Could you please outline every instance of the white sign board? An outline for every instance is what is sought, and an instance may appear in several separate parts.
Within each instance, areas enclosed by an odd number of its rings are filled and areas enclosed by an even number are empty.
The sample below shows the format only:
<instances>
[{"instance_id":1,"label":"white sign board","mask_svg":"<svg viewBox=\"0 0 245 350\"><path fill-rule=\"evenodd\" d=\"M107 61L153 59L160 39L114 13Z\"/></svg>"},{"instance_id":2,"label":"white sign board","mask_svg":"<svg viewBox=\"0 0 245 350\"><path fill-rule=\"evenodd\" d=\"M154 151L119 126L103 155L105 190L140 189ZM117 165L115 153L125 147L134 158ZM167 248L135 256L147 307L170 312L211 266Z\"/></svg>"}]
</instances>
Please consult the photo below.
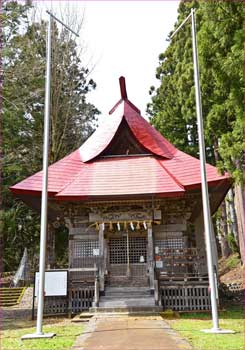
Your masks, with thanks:
<instances>
[{"instance_id":1,"label":"white sign board","mask_svg":"<svg viewBox=\"0 0 245 350\"><path fill-rule=\"evenodd\" d=\"M67 294L67 271L61 271L56 270L52 271L46 271L45 274L45 282L44 295L47 296L66 296ZM39 283L39 272L35 272L35 297L39 296L38 295Z\"/></svg>"},{"instance_id":2,"label":"white sign board","mask_svg":"<svg viewBox=\"0 0 245 350\"><path fill-rule=\"evenodd\" d=\"M98 250L100 249L95 248L97 249L93 249L93 256L99 256L100 251Z\"/></svg>"},{"instance_id":3,"label":"white sign board","mask_svg":"<svg viewBox=\"0 0 245 350\"><path fill-rule=\"evenodd\" d=\"M156 261L156 268L163 268L163 262L161 261Z\"/></svg>"},{"instance_id":4,"label":"white sign board","mask_svg":"<svg viewBox=\"0 0 245 350\"><path fill-rule=\"evenodd\" d=\"M159 252L159 247L157 246L155 246L155 254L158 254Z\"/></svg>"}]
</instances>

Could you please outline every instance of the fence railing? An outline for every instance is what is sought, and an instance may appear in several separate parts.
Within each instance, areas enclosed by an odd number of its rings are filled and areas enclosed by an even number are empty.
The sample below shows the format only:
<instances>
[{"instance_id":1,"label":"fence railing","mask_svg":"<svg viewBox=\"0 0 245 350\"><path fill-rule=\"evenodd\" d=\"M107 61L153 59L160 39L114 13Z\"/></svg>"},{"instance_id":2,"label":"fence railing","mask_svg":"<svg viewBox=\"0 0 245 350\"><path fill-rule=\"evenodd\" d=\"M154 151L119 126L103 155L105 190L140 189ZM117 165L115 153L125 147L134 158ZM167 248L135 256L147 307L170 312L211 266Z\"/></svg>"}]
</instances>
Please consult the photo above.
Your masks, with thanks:
<instances>
[{"instance_id":1,"label":"fence railing","mask_svg":"<svg viewBox=\"0 0 245 350\"><path fill-rule=\"evenodd\" d=\"M68 269L68 277L67 296L45 296L44 301L44 314L48 315L69 314L75 314L89 309L90 307L99 305L99 288L98 269L95 265L94 267L84 268L72 268ZM92 278L86 279L86 274ZM33 309L33 318L35 313Z\"/></svg>"}]
</instances>

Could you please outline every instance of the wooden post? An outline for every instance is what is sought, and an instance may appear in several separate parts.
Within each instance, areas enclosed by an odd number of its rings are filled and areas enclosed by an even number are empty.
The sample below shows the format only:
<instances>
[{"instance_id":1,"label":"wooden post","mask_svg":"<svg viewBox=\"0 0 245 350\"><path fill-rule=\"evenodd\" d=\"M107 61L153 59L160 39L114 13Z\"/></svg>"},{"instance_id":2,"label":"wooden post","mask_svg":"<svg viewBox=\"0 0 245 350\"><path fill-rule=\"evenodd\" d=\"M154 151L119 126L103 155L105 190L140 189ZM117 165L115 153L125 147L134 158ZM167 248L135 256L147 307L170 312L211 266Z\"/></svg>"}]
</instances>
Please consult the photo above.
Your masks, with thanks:
<instances>
[{"instance_id":1,"label":"wooden post","mask_svg":"<svg viewBox=\"0 0 245 350\"><path fill-rule=\"evenodd\" d=\"M99 249L100 257L99 276L99 283L101 295L102 294L104 293L104 279L105 271L104 252L105 248L104 239L104 224L100 224L99 227Z\"/></svg>"},{"instance_id":2,"label":"wooden post","mask_svg":"<svg viewBox=\"0 0 245 350\"><path fill-rule=\"evenodd\" d=\"M127 277L130 277L130 264L129 249L129 233L127 229Z\"/></svg>"},{"instance_id":3,"label":"wooden post","mask_svg":"<svg viewBox=\"0 0 245 350\"><path fill-rule=\"evenodd\" d=\"M52 224L48 223L47 234L47 268L49 269L54 268L55 264L55 230Z\"/></svg>"},{"instance_id":4,"label":"wooden post","mask_svg":"<svg viewBox=\"0 0 245 350\"><path fill-rule=\"evenodd\" d=\"M155 305L161 305L161 300L159 298L159 282L156 278L154 281L154 293Z\"/></svg>"},{"instance_id":5,"label":"wooden post","mask_svg":"<svg viewBox=\"0 0 245 350\"><path fill-rule=\"evenodd\" d=\"M154 263L153 246L153 241L152 226L148 224L147 237L148 235L148 260L147 258L148 264L149 276L150 288L153 294L154 292Z\"/></svg>"},{"instance_id":6,"label":"wooden post","mask_svg":"<svg viewBox=\"0 0 245 350\"><path fill-rule=\"evenodd\" d=\"M203 261L199 261L198 268L198 272L201 274L207 274L206 252L205 248L205 244L204 229L203 216L201 215L199 215L195 221L194 223L195 227L195 234L196 246L198 250L198 254L203 257L202 260Z\"/></svg>"},{"instance_id":7,"label":"wooden post","mask_svg":"<svg viewBox=\"0 0 245 350\"><path fill-rule=\"evenodd\" d=\"M100 290L99 284L99 280L97 277L95 280L95 293L94 302L94 306L97 307L99 306L99 288Z\"/></svg>"}]
</instances>

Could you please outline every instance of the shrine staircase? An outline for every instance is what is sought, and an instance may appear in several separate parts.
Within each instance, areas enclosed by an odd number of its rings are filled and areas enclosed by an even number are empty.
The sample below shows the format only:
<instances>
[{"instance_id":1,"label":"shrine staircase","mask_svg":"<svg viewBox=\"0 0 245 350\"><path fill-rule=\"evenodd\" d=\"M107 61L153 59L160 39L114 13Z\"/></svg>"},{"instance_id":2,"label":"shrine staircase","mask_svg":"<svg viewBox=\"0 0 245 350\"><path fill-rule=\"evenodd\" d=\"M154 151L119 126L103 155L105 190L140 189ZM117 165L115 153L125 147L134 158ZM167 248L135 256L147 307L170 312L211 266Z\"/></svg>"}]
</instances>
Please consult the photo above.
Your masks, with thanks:
<instances>
[{"instance_id":1,"label":"shrine staircase","mask_svg":"<svg viewBox=\"0 0 245 350\"><path fill-rule=\"evenodd\" d=\"M3 307L8 307L13 306L20 303L21 300L23 296L26 289L25 287L16 287L14 288L0 288L0 306Z\"/></svg>"},{"instance_id":2,"label":"shrine staircase","mask_svg":"<svg viewBox=\"0 0 245 350\"><path fill-rule=\"evenodd\" d=\"M116 313L139 314L154 314L160 312L163 308L155 305L154 295L152 295L148 287L112 287L110 286L105 288L105 295L100 297L99 306L90 308L90 312L97 313Z\"/></svg>"}]
</instances>

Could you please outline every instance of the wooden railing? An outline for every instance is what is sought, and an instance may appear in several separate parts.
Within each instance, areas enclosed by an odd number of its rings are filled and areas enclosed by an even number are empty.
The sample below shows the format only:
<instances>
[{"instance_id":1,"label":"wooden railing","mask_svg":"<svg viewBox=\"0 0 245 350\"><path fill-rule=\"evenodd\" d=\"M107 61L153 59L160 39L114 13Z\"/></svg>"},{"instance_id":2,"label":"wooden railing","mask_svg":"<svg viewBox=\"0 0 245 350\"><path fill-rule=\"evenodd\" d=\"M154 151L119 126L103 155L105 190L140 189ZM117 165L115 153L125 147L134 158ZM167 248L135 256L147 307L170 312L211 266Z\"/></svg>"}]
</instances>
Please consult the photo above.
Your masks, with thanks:
<instances>
[{"instance_id":1,"label":"wooden railing","mask_svg":"<svg viewBox=\"0 0 245 350\"><path fill-rule=\"evenodd\" d=\"M49 296L45 297L44 304L44 314L54 315L59 314L75 314L88 309L93 306L99 306L99 283L98 270L97 265L93 267L81 267L83 268L76 267L68 269L69 273L68 290L68 295L59 297L55 296Z\"/></svg>"},{"instance_id":2,"label":"wooden railing","mask_svg":"<svg viewBox=\"0 0 245 350\"><path fill-rule=\"evenodd\" d=\"M83 309L87 309L92 306L99 306L99 285L100 287L99 278L99 270L96 264L94 264L94 267L70 268L69 271L69 276L71 273L75 274L72 279L72 287L69 291L69 308L73 314L78 311L82 311ZM83 287L78 285L81 284L81 278L85 281L89 279L90 283L93 278L94 285ZM87 292L84 293L82 292L86 289Z\"/></svg>"}]
</instances>

